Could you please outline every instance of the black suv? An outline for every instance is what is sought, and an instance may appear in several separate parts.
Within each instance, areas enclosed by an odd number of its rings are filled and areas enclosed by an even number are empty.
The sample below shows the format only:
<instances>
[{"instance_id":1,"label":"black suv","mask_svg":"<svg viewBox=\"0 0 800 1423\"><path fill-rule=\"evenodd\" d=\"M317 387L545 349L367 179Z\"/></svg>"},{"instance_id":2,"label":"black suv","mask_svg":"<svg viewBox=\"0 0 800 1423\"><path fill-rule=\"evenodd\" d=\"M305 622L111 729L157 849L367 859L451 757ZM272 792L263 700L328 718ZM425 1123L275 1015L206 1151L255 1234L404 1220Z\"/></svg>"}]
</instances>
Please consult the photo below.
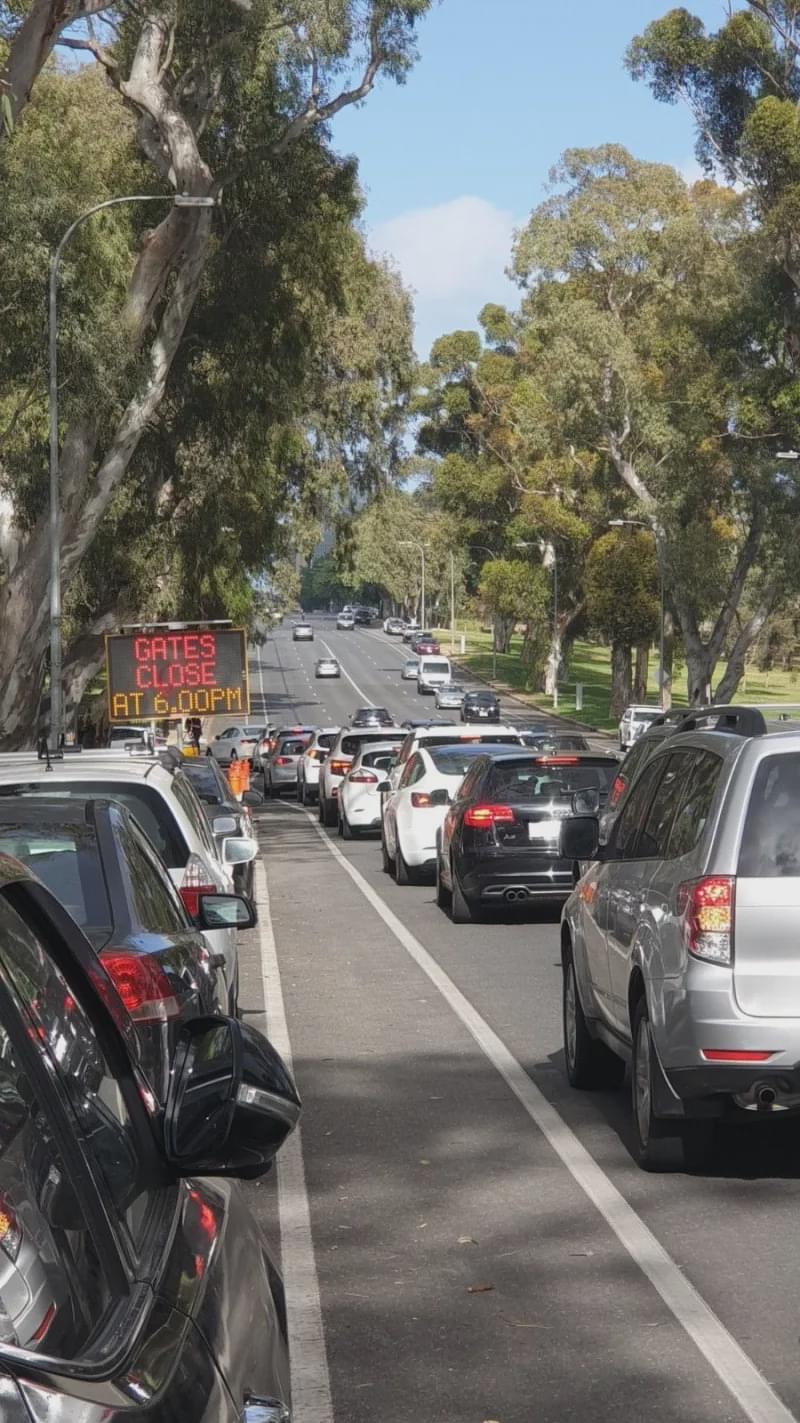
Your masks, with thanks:
<instances>
[{"instance_id":1,"label":"black suv","mask_svg":"<svg viewBox=\"0 0 800 1423\"><path fill-rule=\"evenodd\" d=\"M471 691L466 693L463 699L461 709L461 722L481 721L500 722L501 717L500 698L492 691Z\"/></svg>"},{"instance_id":2,"label":"black suv","mask_svg":"<svg viewBox=\"0 0 800 1423\"><path fill-rule=\"evenodd\" d=\"M279 1274L234 1178L262 1175L299 1116L299 1101L290 1076L269 1043L252 1028L226 1017L197 1017L183 1027L173 1059L169 1096L162 1112L139 1069L137 1036L116 989L88 941L50 892L8 855L0 857L0 1414L4 1423L27 1423L46 1416L64 1423L147 1423L170 1418L202 1423L288 1423L289 1387L284 1297Z\"/></svg>"}]
</instances>

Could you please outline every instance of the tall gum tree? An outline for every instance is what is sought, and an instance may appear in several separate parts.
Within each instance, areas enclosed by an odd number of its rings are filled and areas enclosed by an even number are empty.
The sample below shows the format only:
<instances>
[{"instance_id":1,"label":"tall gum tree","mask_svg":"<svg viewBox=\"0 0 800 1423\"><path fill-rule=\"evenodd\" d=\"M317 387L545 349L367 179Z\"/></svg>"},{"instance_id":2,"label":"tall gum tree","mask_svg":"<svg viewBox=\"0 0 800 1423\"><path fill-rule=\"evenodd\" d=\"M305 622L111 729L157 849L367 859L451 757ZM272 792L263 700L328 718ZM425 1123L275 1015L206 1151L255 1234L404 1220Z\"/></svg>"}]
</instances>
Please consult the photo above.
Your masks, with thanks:
<instances>
[{"instance_id":1,"label":"tall gum tree","mask_svg":"<svg viewBox=\"0 0 800 1423\"><path fill-rule=\"evenodd\" d=\"M151 190L216 197L265 168L273 174L276 203L282 199L281 173L316 132L325 136L337 112L366 98L382 73L401 81L415 57L415 27L431 0L344 0L333 9L321 0L298 0L290 5L249 0L184 0L146 0L115 8L80 3L48 6L35 0L7 41L3 93L12 95L14 123L4 129L5 149L13 150L35 79L56 42L78 51L98 63L132 115ZM130 360L105 410L73 407L60 433L63 531L62 566L65 586L75 577L127 472L143 436L157 416L216 241L211 210L171 210L159 225L143 233L117 317ZM44 511L30 528L20 526L12 498L0 504L0 549L7 550L0 586L0 726L6 746L18 745L30 737L47 645L48 527ZM110 43L99 42L89 12L104 12Z\"/></svg>"},{"instance_id":2,"label":"tall gum tree","mask_svg":"<svg viewBox=\"0 0 800 1423\"><path fill-rule=\"evenodd\" d=\"M515 243L513 268L526 291L521 313L522 341L538 371L540 389L559 426L560 447L589 449L609 463L630 501L629 512L652 526L671 607L684 639L691 701L707 699L720 658L731 653L716 694L727 698L736 686L745 654L781 595L788 575L780 534L785 518L797 516L797 492L791 480L776 474L774 421L764 377L766 355L752 340L751 318L764 280L763 255L753 237L747 199L707 181L689 187L674 169L639 161L617 145L567 152L552 175L555 193L536 209ZM747 623L737 627L736 615L747 586L753 611Z\"/></svg>"}]
</instances>

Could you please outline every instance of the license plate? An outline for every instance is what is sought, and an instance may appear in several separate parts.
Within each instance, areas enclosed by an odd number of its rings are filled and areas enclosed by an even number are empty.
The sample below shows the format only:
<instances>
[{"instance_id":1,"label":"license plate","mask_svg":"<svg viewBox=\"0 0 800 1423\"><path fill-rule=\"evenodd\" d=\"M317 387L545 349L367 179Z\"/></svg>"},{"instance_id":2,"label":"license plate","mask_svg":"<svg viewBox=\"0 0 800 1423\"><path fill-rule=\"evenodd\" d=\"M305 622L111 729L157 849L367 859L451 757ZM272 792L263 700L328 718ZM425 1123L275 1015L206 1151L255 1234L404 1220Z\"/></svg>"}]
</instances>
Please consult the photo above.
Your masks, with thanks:
<instances>
[{"instance_id":1,"label":"license plate","mask_svg":"<svg viewBox=\"0 0 800 1423\"><path fill-rule=\"evenodd\" d=\"M552 846L558 842L561 822L554 819L549 820L542 820L528 823L529 840Z\"/></svg>"}]
</instances>

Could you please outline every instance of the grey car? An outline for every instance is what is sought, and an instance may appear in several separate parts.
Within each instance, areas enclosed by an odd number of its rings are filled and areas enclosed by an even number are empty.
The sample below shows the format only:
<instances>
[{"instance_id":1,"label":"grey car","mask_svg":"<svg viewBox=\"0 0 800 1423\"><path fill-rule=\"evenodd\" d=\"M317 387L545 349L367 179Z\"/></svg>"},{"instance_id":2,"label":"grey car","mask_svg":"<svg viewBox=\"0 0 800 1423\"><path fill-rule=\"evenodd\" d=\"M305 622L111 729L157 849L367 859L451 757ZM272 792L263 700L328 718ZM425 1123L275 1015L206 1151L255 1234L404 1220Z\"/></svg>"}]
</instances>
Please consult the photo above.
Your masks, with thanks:
<instances>
[{"instance_id":1,"label":"grey car","mask_svg":"<svg viewBox=\"0 0 800 1423\"><path fill-rule=\"evenodd\" d=\"M311 732L300 735L294 734L287 737L279 738L273 751L267 759L264 766L265 792L267 796L279 796L285 789L297 792L298 772L298 763L309 743Z\"/></svg>"},{"instance_id":2,"label":"grey car","mask_svg":"<svg viewBox=\"0 0 800 1423\"><path fill-rule=\"evenodd\" d=\"M466 690L463 686L452 682L437 689L435 697L435 704L438 709L460 709Z\"/></svg>"},{"instance_id":3,"label":"grey car","mask_svg":"<svg viewBox=\"0 0 800 1423\"><path fill-rule=\"evenodd\" d=\"M315 678L340 678L341 674L340 664L337 659L331 657L319 658L315 668Z\"/></svg>"},{"instance_id":4,"label":"grey car","mask_svg":"<svg viewBox=\"0 0 800 1423\"><path fill-rule=\"evenodd\" d=\"M401 673L401 680L412 680L416 682L419 669L419 661L416 657L405 661Z\"/></svg>"},{"instance_id":5,"label":"grey car","mask_svg":"<svg viewBox=\"0 0 800 1423\"><path fill-rule=\"evenodd\" d=\"M639 1162L656 1170L682 1148L686 1164L700 1161L709 1150L716 1121L745 1121L800 1110L800 982L797 947L800 912L800 729L771 731L757 708L713 707L685 718L676 733L661 744L635 778L607 845L598 849L596 822L573 822L563 830L562 852L577 859L599 857L580 881L566 904L562 922L563 1009L566 1068L572 1086L589 1089L621 1082L626 1060L631 1063L633 1121Z\"/></svg>"}]
</instances>

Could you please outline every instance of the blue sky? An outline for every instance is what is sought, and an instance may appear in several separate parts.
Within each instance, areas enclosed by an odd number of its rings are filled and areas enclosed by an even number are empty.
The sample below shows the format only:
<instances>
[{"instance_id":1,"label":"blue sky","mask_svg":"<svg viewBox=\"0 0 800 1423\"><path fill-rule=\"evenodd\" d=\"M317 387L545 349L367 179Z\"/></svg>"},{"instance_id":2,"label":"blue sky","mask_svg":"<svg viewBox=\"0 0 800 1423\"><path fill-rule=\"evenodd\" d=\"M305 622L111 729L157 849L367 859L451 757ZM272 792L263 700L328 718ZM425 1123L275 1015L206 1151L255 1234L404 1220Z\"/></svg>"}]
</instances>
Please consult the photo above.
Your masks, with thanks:
<instances>
[{"instance_id":1,"label":"blue sky","mask_svg":"<svg viewBox=\"0 0 800 1423\"><path fill-rule=\"evenodd\" d=\"M543 195L548 171L564 148L619 141L641 158L672 163L691 177L697 175L691 119L684 109L656 103L645 86L632 81L621 63L628 41L652 19L666 12L673 0L463 0L440 0L420 29L420 62L402 88L384 82L362 108L338 115L333 140L340 151L356 153L367 202L365 221L374 251L391 255L415 293L418 352L426 357L433 338L445 330L474 325L477 312L486 300L514 301L514 290L504 277L513 232ZM723 0L687 0L687 5L714 29L724 20Z\"/></svg>"}]
</instances>

